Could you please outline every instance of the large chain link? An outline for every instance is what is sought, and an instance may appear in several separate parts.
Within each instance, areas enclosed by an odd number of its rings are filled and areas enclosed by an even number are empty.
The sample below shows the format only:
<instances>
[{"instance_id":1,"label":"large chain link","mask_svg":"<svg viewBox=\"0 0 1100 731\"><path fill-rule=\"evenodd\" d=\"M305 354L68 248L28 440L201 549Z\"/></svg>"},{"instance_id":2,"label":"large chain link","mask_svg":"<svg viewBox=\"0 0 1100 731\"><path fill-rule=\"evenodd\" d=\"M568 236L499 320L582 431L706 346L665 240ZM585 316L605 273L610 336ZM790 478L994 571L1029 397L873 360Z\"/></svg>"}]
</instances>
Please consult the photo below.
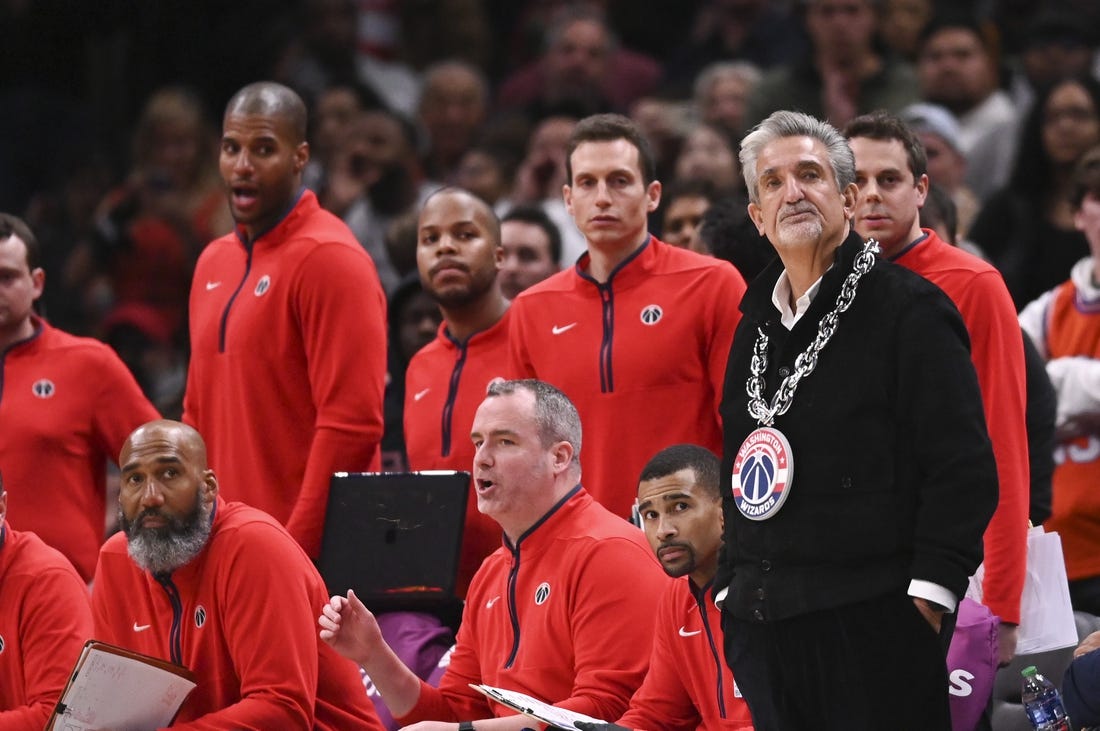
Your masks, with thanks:
<instances>
[{"instance_id":1,"label":"large chain link","mask_svg":"<svg viewBox=\"0 0 1100 731\"><path fill-rule=\"evenodd\" d=\"M854 300L858 282L873 266L880 248L878 242L872 238L866 241L862 250L856 257L853 268L843 283L834 308L822 318L815 338L803 353L798 355L794 364L794 370L780 384L769 406L764 397L765 384L764 375L767 367L769 339L762 328L758 328L758 336L755 342L750 368L751 375L746 384L746 390L749 396L748 413L762 426L772 426L774 418L787 412L790 407L798 384L815 369L820 353L836 331L839 315L847 310Z\"/></svg>"}]
</instances>

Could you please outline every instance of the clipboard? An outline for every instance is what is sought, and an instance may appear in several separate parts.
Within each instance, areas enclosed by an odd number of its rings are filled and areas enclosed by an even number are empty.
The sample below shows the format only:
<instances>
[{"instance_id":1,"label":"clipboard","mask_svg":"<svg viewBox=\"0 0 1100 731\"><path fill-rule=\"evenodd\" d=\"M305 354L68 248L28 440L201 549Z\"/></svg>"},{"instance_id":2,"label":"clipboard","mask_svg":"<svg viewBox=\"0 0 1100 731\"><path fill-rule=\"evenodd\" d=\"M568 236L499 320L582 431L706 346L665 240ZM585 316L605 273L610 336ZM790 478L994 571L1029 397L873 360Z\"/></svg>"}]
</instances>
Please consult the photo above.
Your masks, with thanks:
<instances>
[{"instance_id":1,"label":"clipboard","mask_svg":"<svg viewBox=\"0 0 1100 731\"><path fill-rule=\"evenodd\" d=\"M45 727L45 731L90 731L107 727L116 731L145 731L170 725L187 697L197 684L193 674L187 668L150 656L91 639L84 646L54 711Z\"/></svg>"},{"instance_id":2,"label":"clipboard","mask_svg":"<svg viewBox=\"0 0 1100 731\"><path fill-rule=\"evenodd\" d=\"M518 712L553 727L564 729L576 729L575 722L582 721L600 724L605 724L609 722L603 720L554 706L522 693L480 684L470 684L470 687L480 692L489 698Z\"/></svg>"}]
</instances>

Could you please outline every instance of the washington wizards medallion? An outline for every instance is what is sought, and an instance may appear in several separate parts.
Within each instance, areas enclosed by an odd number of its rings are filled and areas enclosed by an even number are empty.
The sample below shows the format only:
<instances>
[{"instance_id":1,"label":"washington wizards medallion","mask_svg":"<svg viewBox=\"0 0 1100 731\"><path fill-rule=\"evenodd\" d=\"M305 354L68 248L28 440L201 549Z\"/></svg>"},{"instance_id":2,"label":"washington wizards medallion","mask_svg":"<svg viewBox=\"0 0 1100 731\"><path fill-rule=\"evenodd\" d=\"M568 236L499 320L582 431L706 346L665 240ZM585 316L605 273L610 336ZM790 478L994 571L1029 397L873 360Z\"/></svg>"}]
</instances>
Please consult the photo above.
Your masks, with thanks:
<instances>
[{"instance_id":1,"label":"washington wizards medallion","mask_svg":"<svg viewBox=\"0 0 1100 731\"><path fill-rule=\"evenodd\" d=\"M761 427L750 433L737 452L732 471L732 490L735 504L742 515L751 520L760 521L773 517L780 509L789 495L793 474L793 462L790 444L783 433L773 427Z\"/></svg>"}]
</instances>

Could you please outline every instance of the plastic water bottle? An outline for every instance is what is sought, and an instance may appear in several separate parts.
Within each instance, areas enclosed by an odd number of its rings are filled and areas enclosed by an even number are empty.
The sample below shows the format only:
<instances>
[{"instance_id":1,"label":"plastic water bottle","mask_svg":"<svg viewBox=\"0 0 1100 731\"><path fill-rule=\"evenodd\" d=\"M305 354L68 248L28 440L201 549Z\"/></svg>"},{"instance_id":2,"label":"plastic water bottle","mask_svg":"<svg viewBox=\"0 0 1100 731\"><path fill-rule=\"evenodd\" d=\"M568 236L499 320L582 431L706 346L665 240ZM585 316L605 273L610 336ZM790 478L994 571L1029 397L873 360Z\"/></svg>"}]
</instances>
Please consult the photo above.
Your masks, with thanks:
<instances>
[{"instance_id":1,"label":"plastic water bottle","mask_svg":"<svg viewBox=\"0 0 1100 731\"><path fill-rule=\"evenodd\" d=\"M1022 690L1022 701L1027 715L1033 727L1038 731L1071 731L1070 721L1065 711L1059 691L1053 684L1037 671L1036 666L1028 666L1022 670L1023 681Z\"/></svg>"}]
</instances>

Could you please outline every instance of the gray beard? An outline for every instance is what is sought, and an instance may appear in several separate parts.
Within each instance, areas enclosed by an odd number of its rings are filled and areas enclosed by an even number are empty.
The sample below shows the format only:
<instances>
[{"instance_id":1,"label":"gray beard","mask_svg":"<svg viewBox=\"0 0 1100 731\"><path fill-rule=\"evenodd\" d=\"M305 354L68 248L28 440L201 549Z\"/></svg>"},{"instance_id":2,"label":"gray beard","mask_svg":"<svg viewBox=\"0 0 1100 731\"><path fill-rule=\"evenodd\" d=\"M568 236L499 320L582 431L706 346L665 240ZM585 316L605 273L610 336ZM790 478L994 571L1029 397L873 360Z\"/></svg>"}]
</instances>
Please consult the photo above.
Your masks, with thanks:
<instances>
[{"instance_id":1,"label":"gray beard","mask_svg":"<svg viewBox=\"0 0 1100 731\"><path fill-rule=\"evenodd\" d=\"M169 519L169 525L161 528L147 528L135 527L132 522L127 520L120 510L119 521L128 538L128 553L138 566L153 574L170 573L192 561L206 546L212 527L210 517L214 503L205 504L197 498L195 509L182 519Z\"/></svg>"}]
</instances>

